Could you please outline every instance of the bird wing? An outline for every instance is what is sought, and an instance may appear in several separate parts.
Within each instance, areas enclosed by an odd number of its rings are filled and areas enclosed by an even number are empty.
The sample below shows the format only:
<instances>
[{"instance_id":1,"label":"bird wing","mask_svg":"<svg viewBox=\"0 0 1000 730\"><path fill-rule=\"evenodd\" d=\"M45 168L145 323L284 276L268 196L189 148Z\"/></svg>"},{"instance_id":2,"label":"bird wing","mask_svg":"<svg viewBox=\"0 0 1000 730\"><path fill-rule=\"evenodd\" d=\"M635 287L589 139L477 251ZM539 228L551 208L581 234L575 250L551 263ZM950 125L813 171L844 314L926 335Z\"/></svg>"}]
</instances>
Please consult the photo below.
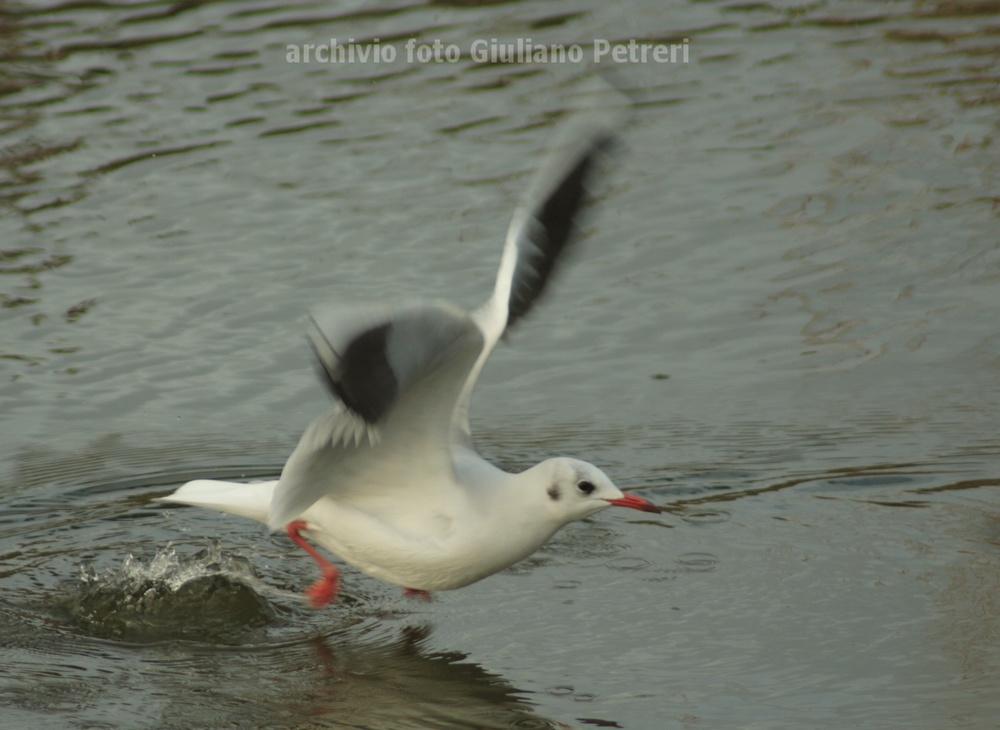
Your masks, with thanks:
<instances>
[{"instance_id":1,"label":"bird wing","mask_svg":"<svg viewBox=\"0 0 1000 730\"><path fill-rule=\"evenodd\" d=\"M283 470L270 507L267 524L273 529L281 528L326 495L353 505L378 505L381 512L411 508L440 509L458 496L449 436L452 417L460 392L485 343L482 331L466 312L442 301L393 307L331 308L313 315L309 335L325 384L338 401L330 411L309 425Z\"/></svg>"},{"instance_id":2,"label":"bird wing","mask_svg":"<svg viewBox=\"0 0 1000 730\"><path fill-rule=\"evenodd\" d=\"M576 241L580 218L591 198L590 191L600 162L617 140L617 135L631 107L631 100L618 90L603 81L598 81L600 88L589 99L590 105L571 115L569 120L557 133L545 160L516 208L507 232L494 288L489 299L471 315L484 334L484 346L467 379L456 408L452 439L471 447L472 443L468 414L471 397L482 368L505 331L528 312L550 281L558 258Z\"/></svg>"},{"instance_id":3,"label":"bird wing","mask_svg":"<svg viewBox=\"0 0 1000 730\"><path fill-rule=\"evenodd\" d=\"M507 233L494 288L488 301L470 315L447 303L420 303L394 308L333 308L313 317L310 339L322 369L322 377L337 402L332 410L309 426L285 466L272 500L267 524L275 530L301 514L324 495L355 504L376 504L380 512L407 510L448 511L448 503L462 496L454 473L453 446L473 448L468 418L469 402L481 369L506 329L529 311L550 279L558 257L572 244L598 161L614 141L632 102L620 92L602 81L590 105L572 116L559 132L549 154L516 209Z\"/></svg>"}]
</instances>

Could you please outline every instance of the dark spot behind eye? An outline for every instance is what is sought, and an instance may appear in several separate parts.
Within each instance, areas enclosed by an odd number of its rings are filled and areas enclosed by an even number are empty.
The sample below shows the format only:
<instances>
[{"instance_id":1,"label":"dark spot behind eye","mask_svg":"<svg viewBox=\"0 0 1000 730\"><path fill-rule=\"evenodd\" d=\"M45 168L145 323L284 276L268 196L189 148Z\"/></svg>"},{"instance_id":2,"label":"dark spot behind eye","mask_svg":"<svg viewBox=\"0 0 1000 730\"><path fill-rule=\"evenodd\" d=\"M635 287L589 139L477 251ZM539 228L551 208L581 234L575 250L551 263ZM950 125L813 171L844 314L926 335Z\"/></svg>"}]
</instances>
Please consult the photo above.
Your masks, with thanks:
<instances>
[{"instance_id":1,"label":"dark spot behind eye","mask_svg":"<svg viewBox=\"0 0 1000 730\"><path fill-rule=\"evenodd\" d=\"M578 483L577 486L581 493L588 495L592 494L596 488L592 482L584 480Z\"/></svg>"},{"instance_id":2,"label":"dark spot behind eye","mask_svg":"<svg viewBox=\"0 0 1000 730\"><path fill-rule=\"evenodd\" d=\"M558 501L561 495L559 490L557 486L553 485L547 489L547 493L550 498L554 501Z\"/></svg>"}]
</instances>

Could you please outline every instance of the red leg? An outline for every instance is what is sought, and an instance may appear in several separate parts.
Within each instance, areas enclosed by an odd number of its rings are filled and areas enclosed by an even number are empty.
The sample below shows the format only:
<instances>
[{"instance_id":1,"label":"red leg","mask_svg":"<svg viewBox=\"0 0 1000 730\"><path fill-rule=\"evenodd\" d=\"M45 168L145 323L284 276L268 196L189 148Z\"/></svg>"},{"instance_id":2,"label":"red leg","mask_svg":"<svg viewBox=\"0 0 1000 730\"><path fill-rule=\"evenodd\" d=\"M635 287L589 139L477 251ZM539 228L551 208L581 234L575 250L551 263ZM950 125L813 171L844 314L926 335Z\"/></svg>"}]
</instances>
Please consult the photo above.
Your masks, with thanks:
<instances>
[{"instance_id":1,"label":"red leg","mask_svg":"<svg viewBox=\"0 0 1000 730\"><path fill-rule=\"evenodd\" d=\"M430 592L424 590L408 588L404 588L404 596L415 598L428 602L432 601L432 596Z\"/></svg>"},{"instance_id":2,"label":"red leg","mask_svg":"<svg viewBox=\"0 0 1000 730\"><path fill-rule=\"evenodd\" d=\"M312 546L303 538L300 532L308 527L304 521L299 520L288 523L287 530L289 537L315 560L323 573L323 577L315 583L305 592L313 607L320 608L334 601L339 593L339 570L328 561Z\"/></svg>"}]
</instances>

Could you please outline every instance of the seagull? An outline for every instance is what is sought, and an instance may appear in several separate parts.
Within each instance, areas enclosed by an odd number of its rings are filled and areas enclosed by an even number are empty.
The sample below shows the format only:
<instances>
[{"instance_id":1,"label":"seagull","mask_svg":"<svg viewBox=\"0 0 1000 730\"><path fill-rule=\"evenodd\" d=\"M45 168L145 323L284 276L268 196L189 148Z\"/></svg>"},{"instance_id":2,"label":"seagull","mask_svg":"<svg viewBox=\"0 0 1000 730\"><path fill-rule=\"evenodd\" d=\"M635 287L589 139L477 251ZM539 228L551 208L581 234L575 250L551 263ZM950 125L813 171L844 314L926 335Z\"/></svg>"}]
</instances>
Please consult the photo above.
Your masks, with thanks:
<instances>
[{"instance_id":1,"label":"seagull","mask_svg":"<svg viewBox=\"0 0 1000 730\"><path fill-rule=\"evenodd\" d=\"M615 141L628 102L619 92L617 100L573 114L513 214L502 249L498 272L488 301L470 313L445 301L417 301L386 305L328 307L311 314L308 335L324 383L335 404L307 428L276 481L241 483L202 479L191 481L160 501L209 508L259 521L272 530L283 530L318 563L323 577L305 592L315 608L334 601L340 589L340 571L311 544L310 540L370 576L404 587L406 595L430 600L431 592L461 588L504 569L534 553L562 527L614 506L655 513L661 510L643 497L623 493L599 467L574 458L550 458L519 473L508 473L484 459L474 447L468 416L471 397L484 365L505 332L527 314L552 277L556 263L577 238L579 217L588 204L595 171Z\"/></svg>"}]
</instances>

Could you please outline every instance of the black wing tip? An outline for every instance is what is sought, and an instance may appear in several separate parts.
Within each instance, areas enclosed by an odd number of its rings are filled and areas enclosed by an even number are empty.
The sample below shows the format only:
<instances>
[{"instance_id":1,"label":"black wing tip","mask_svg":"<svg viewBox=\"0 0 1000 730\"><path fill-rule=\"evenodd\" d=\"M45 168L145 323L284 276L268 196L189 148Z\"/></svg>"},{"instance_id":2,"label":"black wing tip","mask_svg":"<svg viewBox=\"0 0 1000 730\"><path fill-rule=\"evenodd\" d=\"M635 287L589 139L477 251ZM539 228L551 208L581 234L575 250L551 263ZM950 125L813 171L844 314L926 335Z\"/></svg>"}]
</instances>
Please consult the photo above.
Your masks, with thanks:
<instances>
[{"instance_id":1,"label":"black wing tip","mask_svg":"<svg viewBox=\"0 0 1000 730\"><path fill-rule=\"evenodd\" d=\"M613 129L603 129L589 138L586 144L573 157L559 181L535 209L533 217L541 229L530 239L535 251L520 250L509 296L507 326L511 326L527 314L544 291L553 277L556 262L579 232L581 215L593 197L589 187L598 158L610 154L619 146L620 137Z\"/></svg>"},{"instance_id":2,"label":"black wing tip","mask_svg":"<svg viewBox=\"0 0 1000 730\"><path fill-rule=\"evenodd\" d=\"M391 407L398 393L398 382L387 357L386 344L393 323L387 322L366 330L351 340L342 354L337 353L318 327L316 331L321 335L337 359L333 364L325 359L314 341L309 337L309 343L313 351L319 377L326 389L350 411L368 424L375 425Z\"/></svg>"},{"instance_id":3,"label":"black wing tip","mask_svg":"<svg viewBox=\"0 0 1000 730\"><path fill-rule=\"evenodd\" d=\"M349 411L370 426L382 425L413 382L433 371L446 361L461 338L475 337L477 346L482 347L483 335L479 328L472 325L468 315L453 305L442 302L429 302L392 308L380 312L377 319L360 315L358 327L350 324L337 335L324 330L314 317L309 342L314 354L319 378L331 395Z\"/></svg>"}]
</instances>

